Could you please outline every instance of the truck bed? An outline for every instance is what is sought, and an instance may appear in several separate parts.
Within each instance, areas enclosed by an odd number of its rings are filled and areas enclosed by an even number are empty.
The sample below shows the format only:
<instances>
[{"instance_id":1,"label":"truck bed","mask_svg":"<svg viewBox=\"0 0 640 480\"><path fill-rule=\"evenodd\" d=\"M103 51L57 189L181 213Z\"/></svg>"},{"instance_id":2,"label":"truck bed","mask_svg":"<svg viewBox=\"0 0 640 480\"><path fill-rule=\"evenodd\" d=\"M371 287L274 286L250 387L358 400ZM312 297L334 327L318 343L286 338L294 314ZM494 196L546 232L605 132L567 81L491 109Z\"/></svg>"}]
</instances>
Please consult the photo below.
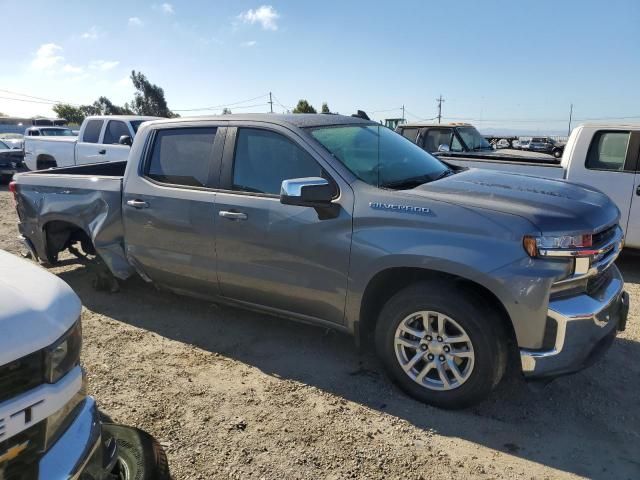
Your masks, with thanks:
<instances>
[{"instance_id":1,"label":"truck bed","mask_svg":"<svg viewBox=\"0 0 640 480\"><path fill-rule=\"evenodd\" d=\"M488 156L484 158L478 156L470 157L465 157L461 155L454 156L439 156L439 158L445 162L455 166L479 168L502 171L553 179L563 179L565 175L565 171L559 162L538 161L534 158L518 157L504 157L500 159L492 158Z\"/></svg>"}]
</instances>

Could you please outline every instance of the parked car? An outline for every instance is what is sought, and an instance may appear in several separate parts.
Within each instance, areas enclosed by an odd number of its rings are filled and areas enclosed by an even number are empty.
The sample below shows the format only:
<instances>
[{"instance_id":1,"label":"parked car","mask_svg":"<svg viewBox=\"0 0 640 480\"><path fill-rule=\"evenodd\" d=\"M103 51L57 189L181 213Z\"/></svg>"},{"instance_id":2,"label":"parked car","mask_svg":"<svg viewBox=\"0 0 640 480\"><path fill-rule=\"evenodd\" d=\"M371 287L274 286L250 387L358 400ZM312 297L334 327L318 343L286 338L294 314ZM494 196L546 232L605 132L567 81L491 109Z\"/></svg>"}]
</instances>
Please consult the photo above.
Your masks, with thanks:
<instances>
[{"instance_id":1,"label":"parked car","mask_svg":"<svg viewBox=\"0 0 640 480\"><path fill-rule=\"evenodd\" d=\"M97 116L87 117L82 123L78 137L71 136L72 131L68 128L69 133L58 137L26 136L24 148L25 163L30 170L37 170L56 167L79 165L89 163L118 161L127 160L131 143L140 125L146 121L157 119L159 117L125 116L115 116ZM52 130L54 127L45 127Z\"/></svg>"},{"instance_id":2,"label":"parked car","mask_svg":"<svg viewBox=\"0 0 640 480\"><path fill-rule=\"evenodd\" d=\"M58 253L75 244L100 257L115 278L126 279L137 272L145 280L175 292L251 308L347 332L363 343L372 340L391 377L414 398L445 408L461 408L482 400L502 378L507 363L515 357L526 378L548 378L576 371L605 352L627 320L628 300L621 275L614 263L623 245L619 211L607 196L586 186L488 170L452 168L384 126L359 118L336 115L265 115L253 114L149 122L141 126L127 162L107 163L18 174L12 184L23 242L41 262L56 263Z\"/></svg>"},{"instance_id":3,"label":"parked car","mask_svg":"<svg viewBox=\"0 0 640 480\"><path fill-rule=\"evenodd\" d=\"M582 125L574 129L567 143L566 152L560 164L537 163L530 160L526 162L520 161L507 162L473 158L447 158L447 162L458 167L471 167L517 173L584 184L603 192L613 200L621 212L620 226L625 234L625 246L640 250L640 191L637 187L636 180L640 167L636 163L640 150L640 125L629 125L610 123L593 123Z\"/></svg>"},{"instance_id":4,"label":"parked car","mask_svg":"<svg viewBox=\"0 0 640 480\"><path fill-rule=\"evenodd\" d=\"M533 137L530 142L528 149L532 151L549 154L554 156L556 158L561 158L564 150L564 144L557 142L550 137Z\"/></svg>"},{"instance_id":5,"label":"parked car","mask_svg":"<svg viewBox=\"0 0 640 480\"><path fill-rule=\"evenodd\" d=\"M0 250L0 323L2 330L0 337L0 479L90 479L95 480L170 479L164 451L151 436L139 430L119 425L102 423L94 399L86 395L86 378L80 364L82 337L80 300L66 283L33 263ZM32 289L37 284L37 293Z\"/></svg>"},{"instance_id":6,"label":"parked car","mask_svg":"<svg viewBox=\"0 0 640 480\"><path fill-rule=\"evenodd\" d=\"M510 161L508 160L523 159L507 152L496 151L486 138L472 125L464 123L436 124L417 122L398 125L396 131L428 152L443 158L474 157ZM540 162L546 161L553 163L557 163L556 159L543 155L530 159Z\"/></svg>"},{"instance_id":7,"label":"parked car","mask_svg":"<svg viewBox=\"0 0 640 480\"><path fill-rule=\"evenodd\" d=\"M5 133L0 135L0 140L7 145L9 148L22 150L23 148L24 137L22 134L10 133Z\"/></svg>"},{"instance_id":8,"label":"parked car","mask_svg":"<svg viewBox=\"0 0 640 480\"><path fill-rule=\"evenodd\" d=\"M528 139L524 139L526 140L520 140L519 143L519 149L522 150L529 150L530 142L532 140Z\"/></svg>"},{"instance_id":9,"label":"parked car","mask_svg":"<svg viewBox=\"0 0 640 480\"><path fill-rule=\"evenodd\" d=\"M53 126L33 126L25 129L25 136L61 136L70 137L76 136L71 129L67 127Z\"/></svg>"},{"instance_id":10,"label":"parked car","mask_svg":"<svg viewBox=\"0 0 640 480\"><path fill-rule=\"evenodd\" d=\"M17 172L23 161L22 151L17 149L12 148L0 139L0 183L6 184L10 181L13 175Z\"/></svg>"}]
</instances>

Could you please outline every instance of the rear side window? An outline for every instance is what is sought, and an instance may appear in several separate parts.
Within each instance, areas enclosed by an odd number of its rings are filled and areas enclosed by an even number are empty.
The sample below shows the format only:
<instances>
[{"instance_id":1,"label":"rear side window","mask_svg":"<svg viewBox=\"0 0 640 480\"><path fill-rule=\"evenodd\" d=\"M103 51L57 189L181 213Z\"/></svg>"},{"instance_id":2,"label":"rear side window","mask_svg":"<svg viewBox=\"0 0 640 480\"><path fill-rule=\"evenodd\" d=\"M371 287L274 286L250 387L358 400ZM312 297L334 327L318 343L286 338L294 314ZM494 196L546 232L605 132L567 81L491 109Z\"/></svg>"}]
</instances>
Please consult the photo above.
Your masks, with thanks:
<instances>
[{"instance_id":1,"label":"rear side window","mask_svg":"<svg viewBox=\"0 0 640 480\"><path fill-rule=\"evenodd\" d=\"M125 135L130 136L129 130L127 126L124 122L120 121L110 120L107 125L104 136L103 144L118 144L121 136Z\"/></svg>"},{"instance_id":2,"label":"rear side window","mask_svg":"<svg viewBox=\"0 0 640 480\"><path fill-rule=\"evenodd\" d=\"M241 128L238 132L234 162L233 177L233 190L276 195L280 193L282 180L289 179L322 176L322 168L306 151L282 135L271 131L257 129Z\"/></svg>"},{"instance_id":3,"label":"rear side window","mask_svg":"<svg viewBox=\"0 0 640 480\"><path fill-rule=\"evenodd\" d=\"M83 142L90 143L98 143L101 130L103 124L103 120L89 120L85 128L83 135Z\"/></svg>"},{"instance_id":4,"label":"rear side window","mask_svg":"<svg viewBox=\"0 0 640 480\"><path fill-rule=\"evenodd\" d=\"M402 135L413 142L417 141L416 140L418 129L416 128L403 128L402 131Z\"/></svg>"},{"instance_id":5,"label":"rear side window","mask_svg":"<svg viewBox=\"0 0 640 480\"><path fill-rule=\"evenodd\" d=\"M586 167L590 169L618 171L623 171L627 154L627 150L630 137L630 132L614 132L598 131L595 134L590 145L586 161Z\"/></svg>"},{"instance_id":6,"label":"rear side window","mask_svg":"<svg viewBox=\"0 0 640 480\"><path fill-rule=\"evenodd\" d=\"M178 185L204 187L208 186L211 158L216 132L216 128L182 128L178 129L159 130L156 134L150 161L146 173L147 177L160 182Z\"/></svg>"},{"instance_id":7,"label":"rear side window","mask_svg":"<svg viewBox=\"0 0 640 480\"><path fill-rule=\"evenodd\" d=\"M430 129L427 133L424 139L424 149L428 152L437 152L440 145L445 145L450 148L451 139L452 135L452 130L448 129Z\"/></svg>"}]
</instances>

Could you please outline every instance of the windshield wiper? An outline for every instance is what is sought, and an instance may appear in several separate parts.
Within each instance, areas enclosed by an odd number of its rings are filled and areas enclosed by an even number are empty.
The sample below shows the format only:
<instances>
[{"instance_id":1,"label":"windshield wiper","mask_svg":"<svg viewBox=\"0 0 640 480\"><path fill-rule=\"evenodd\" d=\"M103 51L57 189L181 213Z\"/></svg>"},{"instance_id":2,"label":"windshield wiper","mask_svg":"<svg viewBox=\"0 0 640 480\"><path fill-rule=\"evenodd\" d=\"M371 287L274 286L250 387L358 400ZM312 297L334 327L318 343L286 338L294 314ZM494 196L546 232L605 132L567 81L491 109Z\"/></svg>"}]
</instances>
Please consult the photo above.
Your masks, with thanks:
<instances>
[{"instance_id":1,"label":"windshield wiper","mask_svg":"<svg viewBox=\"0 0 640 480\"><path fill-rule=\"evenodd\" d=\"M387 188L398 189L407 189L416 187L420 185L441 179L453 173L453 170L447 169L435 177L431 175L424 175L412 177L396 181L381 184L381 187Z\"/></svg>"}]
</instances>

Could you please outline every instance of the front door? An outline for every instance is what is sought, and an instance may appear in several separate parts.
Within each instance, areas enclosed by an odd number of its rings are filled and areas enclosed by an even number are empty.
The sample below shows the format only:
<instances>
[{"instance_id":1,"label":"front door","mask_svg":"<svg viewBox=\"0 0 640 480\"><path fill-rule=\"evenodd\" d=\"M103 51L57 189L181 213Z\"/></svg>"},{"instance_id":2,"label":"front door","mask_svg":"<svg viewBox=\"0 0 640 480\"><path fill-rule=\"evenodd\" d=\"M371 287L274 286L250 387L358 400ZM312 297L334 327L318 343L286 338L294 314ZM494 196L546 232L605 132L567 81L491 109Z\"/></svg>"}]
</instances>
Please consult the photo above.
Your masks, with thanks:
<instances>
[{"instance_id":1,"label":"front door","mask_svg":"<svg viewBox=\"0 0 640 480\"><path fill-rule=\"evenodd\" d=\"M173 127L169 126L154 130L141 171L128 176L124 187L123 208L126 253L129 260L142 274L157 283L177 290L208 297L218 295L214 241L215 226L217 221L215 208L216 194L212 187L219 176L219 162L224 142L225 129L222 125L202 127Z\"/></svg>"},{"instance_id":2,"label":"front door","mask_svg":"<svg viewBox=\"0 0 640 480\"><path fill-rule=\"evenodd\" d=\"M261 125L233 128L226 143L221 184L226 190L218 192L216 203L216 248L221 294L228 298L309 319L343 323L352 230L353 195L349 185L328 173L321 157L307 147L302 139L285 128ZM323 176L336 183L337 202L342 207L336 218L320 219L314 208L280 204L279 197L281 182L286 179Z\"/></svg>"},{"instance_id":3,"label":"front door","mask_svg":"<svg viewBox=\"0 0 640 480\"><path fill-rule=\"evenodd\" d=\"M119 144L120 137L126 135L133 139L134 133L129 128L128 124L126 122L119 120L108 120L105 129L102 142L103 147L100 151L104 152L102 161L114 162L117 161L127 161L130 150L130 146Z\"/></svg>"}]
</instances>

